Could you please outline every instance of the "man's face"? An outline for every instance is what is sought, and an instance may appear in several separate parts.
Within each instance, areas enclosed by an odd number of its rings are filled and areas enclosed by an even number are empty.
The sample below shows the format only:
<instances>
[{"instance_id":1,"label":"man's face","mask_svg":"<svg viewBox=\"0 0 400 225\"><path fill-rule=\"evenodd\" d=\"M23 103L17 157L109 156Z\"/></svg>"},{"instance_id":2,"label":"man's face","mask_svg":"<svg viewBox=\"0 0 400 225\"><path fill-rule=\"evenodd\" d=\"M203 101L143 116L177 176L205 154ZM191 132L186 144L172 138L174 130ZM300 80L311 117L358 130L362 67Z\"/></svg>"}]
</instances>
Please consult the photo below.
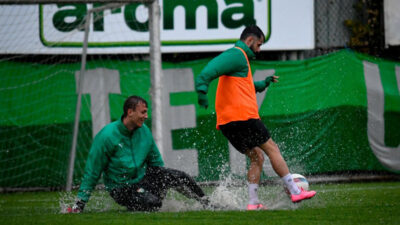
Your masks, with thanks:
<instances>
[{"instance_id":1,"label":"man's face","mask_svg":"<svg viewBox=\"0 0 400 225\"><path fill-rule=\"evenodd\" d=\"M250 49L255 53L259 53L260 52L260 48L261 46L264 42L263 43L264 38L258 38L255 36L249 36L246 40L245 42Z\"/></svg>"},{"instance_id":2,"label":"man's face","mask_svg":"<svg viewBox=\"0 0 400 225\"><path fill-rule=\"evenodd\" d=\"M131 109L128 109L128 118L130 123L132 124L134 128L142 127L142 126L144 122L148 117L148 109L144 103L143 102L139 102L136 106L135 110Z\"/></svg>"},{"instance_id":3,"label":"man's face","mask_svg":"<svg viewBox=\"0 0 400 225\"><path fill-rule=\"evenodd\" d=\"M251 50L255 53L259 53L260 52L260 48L263 43L263 40L258 38L254 37L252 42L250 46Z\"/></svg>"}]
</instances>

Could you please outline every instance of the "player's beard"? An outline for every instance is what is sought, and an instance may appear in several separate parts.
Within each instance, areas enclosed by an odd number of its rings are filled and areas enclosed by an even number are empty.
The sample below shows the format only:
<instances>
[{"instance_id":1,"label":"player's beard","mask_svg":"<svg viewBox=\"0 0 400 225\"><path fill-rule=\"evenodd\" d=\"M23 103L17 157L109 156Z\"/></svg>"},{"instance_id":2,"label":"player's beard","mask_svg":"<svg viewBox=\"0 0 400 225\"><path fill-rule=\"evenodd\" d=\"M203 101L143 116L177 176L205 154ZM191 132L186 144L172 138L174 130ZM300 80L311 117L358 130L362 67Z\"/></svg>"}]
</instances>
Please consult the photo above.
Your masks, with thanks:
<instances>
[{"instance_id":1,"label":"player's beard","mask_svg":"<svg viewBox=\"0 0 400 225\"><path fill-rule=\"evenodd\" d=\"M256 52L258 51L256 51L258 39L253 39L250 44L250 48L255 55L259 55L257 54L261 51Z\"/></svg>"},{"instance_id":2,"label":"player's beard","mask_svg":"<svg viewBox=\"0 0 400 225\"><path fill-rule=\"evenodd\" d=\"M250 48L255 55L258 55L258 52L255 51L254 47L256 43L257 42L253 42L250 46Z\"/></svg>"}]
</instances>

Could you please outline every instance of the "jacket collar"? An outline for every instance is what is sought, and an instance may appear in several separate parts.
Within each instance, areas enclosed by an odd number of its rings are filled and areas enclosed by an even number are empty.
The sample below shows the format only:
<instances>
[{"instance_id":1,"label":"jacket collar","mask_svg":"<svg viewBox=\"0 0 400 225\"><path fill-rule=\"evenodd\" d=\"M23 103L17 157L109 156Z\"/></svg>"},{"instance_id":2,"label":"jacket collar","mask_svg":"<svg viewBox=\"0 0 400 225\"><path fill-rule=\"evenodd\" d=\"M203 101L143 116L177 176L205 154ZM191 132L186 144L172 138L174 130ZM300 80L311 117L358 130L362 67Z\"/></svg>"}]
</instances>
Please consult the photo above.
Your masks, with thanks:
<instances>
[{"instance_id":1,"label":"jacket collar","mask_svg":"<svg viewBox=\"0 0 400 225\"><path fill-rule=\"evenodd\" d=\"M255 59L255 54L243 41L239 40L235 43L235 45L236 47L240 47L242 49L246 52L248 58L251 59Z\"/></svg>"},{"instance_id":2,"label":"jacket collar","mask_svg":"<svg viewBox=\"0 0 400 225\"><path fill-rule=\"evenodd\" d=\"M122 121L122 116L117 122L117 127L120 132L122 135L130 137L133 133L133 131L128 130L125 125L124 125Z\"/></svg>"}]
</instances>

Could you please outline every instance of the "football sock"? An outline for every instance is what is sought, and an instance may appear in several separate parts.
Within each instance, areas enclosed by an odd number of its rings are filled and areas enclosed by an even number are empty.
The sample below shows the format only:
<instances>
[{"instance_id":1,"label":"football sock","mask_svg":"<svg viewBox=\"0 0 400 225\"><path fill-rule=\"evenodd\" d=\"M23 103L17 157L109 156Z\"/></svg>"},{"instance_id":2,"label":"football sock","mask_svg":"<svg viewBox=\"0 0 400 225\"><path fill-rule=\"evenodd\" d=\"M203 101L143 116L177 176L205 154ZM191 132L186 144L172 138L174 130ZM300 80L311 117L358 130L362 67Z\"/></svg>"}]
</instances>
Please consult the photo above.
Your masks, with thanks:
<instances>
[{"instance_id":1,"label":"football sock","mask_svg":"<svg viewBox=\"0 0 400 225\"><path fill-rule=\"evenodd\" d=\"M281 178L284 182L286 186L291 194L296 194L294 195L300 194L301 191L293 180L292 177L292 176L290 173Z\"/></svg>"},{"instance_id":2,"label":"football sock","mask_svg":"<svg viewBox=\"0 0 400 225\"><path fill-rule=\"evenodd\" d=\"M250 183L248 186L249 199L249 203L247 204L253 204L251 205L258 204L259 204L258 193L257 193L259 184L254 184Z\"/></svg>"}]
</instances>

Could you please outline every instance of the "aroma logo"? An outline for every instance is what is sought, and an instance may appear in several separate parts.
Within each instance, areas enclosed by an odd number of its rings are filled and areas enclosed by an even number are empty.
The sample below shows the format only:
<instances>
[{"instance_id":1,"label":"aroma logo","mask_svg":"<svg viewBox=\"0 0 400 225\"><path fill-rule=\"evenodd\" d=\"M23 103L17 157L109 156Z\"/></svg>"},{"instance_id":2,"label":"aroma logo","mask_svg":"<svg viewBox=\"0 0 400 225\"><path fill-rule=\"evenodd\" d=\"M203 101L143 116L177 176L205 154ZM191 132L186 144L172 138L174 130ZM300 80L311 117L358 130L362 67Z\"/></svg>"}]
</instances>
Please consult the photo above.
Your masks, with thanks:
<instances>
[{"instance_id":1,"label":"aroma logo","mask_svg":"<svg viewBox=\"0 0 400 225\"><path fill-rule=\"evenodd\" d=\"M162 11L161 20L161 40L163 45L202 45L231 43L237 39L246 24L258 24L266 34L267 40L270 34L270 0L198 0L194 1L180 0L165 0L160 2ZM147 8L142 3L132 3L121 8L102 12L94 14L89 37L89 46L94 47L148 46L149 33ZM54 4L54 5L40 5L40 36L43 44L50 47L81 47L84 33L82 27L87 11L91 8L100 6L103 4Z\"/></svg>"}]
</instances>

